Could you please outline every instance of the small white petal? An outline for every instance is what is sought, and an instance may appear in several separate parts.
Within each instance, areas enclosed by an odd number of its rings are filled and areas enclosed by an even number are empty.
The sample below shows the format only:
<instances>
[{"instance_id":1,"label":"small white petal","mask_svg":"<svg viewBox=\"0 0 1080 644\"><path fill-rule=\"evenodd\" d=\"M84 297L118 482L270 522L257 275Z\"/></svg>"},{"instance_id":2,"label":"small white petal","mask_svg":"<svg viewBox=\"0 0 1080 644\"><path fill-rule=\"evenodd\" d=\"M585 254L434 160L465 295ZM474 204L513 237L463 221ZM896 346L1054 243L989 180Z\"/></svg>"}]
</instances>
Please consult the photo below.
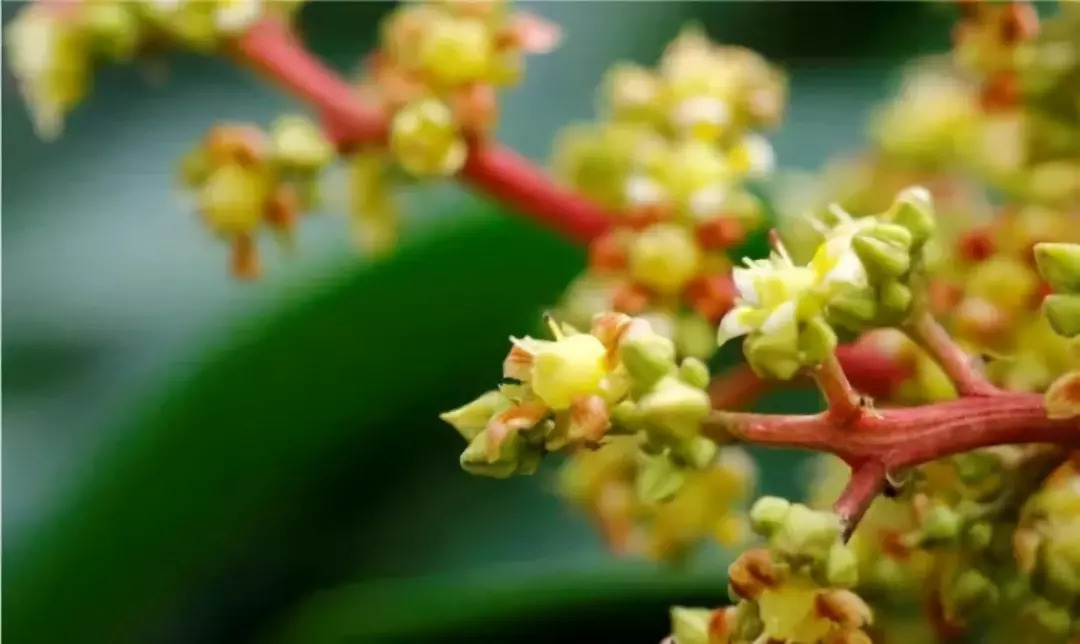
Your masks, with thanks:
<instances>
[{"instance_id":1,"label":"small white petal","mask_svg":"<svg viewBox=\"0 0 1080 644\"><path fill-rule=\"evenodd\" d=\"M689 205L691 211L695 217L700 218L708 217L717 213L723 205L727 194L726 190L720 186L715 186L695 191L690 198Z\"/></svg>"},{"instance_id":2,"label":"small white petal","mask_svg":"<svg viewBox=\"0 0 1080 644\"><path fill-rule=\"evenodd\" d=\"M752 308L745 306L738 306L729 311L722 319L718 329L717 340L718 346L722 346L732 339L750 333L756 329L748 322L748 317L752 312Z\"/></svg>"},{"instance_id":3,"label":"small white petal","mask_svg":"<svg viewBox=\"0 0 1080 644\"><path fill-rule=\"evenodd\" d=\"M750 134L745 137L743 144L746 146L750 169L748 175L754 177L760 177L770 174L775 168L776 163L774 150L768 140L758 134Z\"/></svg>"},{"instance_id":4,"label":"small white petal","mask_svg":"<svg viewBox=\"0 0 1080 644\"><path fill-rule=\"evenodd\" d=\"M793 300L788 300L776 307L762 325L761 332L768 334L774 334L782 332L794 326L795 322L796 304Z\"/></svg>"},{"instance_id":5,"label":"small white petal","mask_svg":"<svg viewBox=\"0 0 1080 644\"><path fill-rule=\"evenodd\" d=\"M731 113L729 106L720 99L704 96L700 96L684 100L676 107L673 119L679 128L688 128L701 123L705 123L720 126L726 125L730 121Z\"/></svg>"},{"instance_id":6,"label":"small white petal","mask_svg":"<svg viewBox=\"0 0 1080 644\"><path fill-rule=\"evenodd\" d=\"M634 206L643 206L654 205L663 201L664 195L663 187L655 181L645 176L638 175L630 177L627 181L625 187L627 200Z\"/></svg>"},{"instance_id":7,"label":"small white petal","mask_svg":"<svg viewBox=\"0 0 1080 644\"><path fill-rule=\"evenodd\" d=\"M826 284L837 283L844 283L859 286L865 286L868 282L868 277L864 266L854 251L848 250L840 254L839 260L829 272L823 277Z\"/></svg>"},{"instance_id":8,"label":"small white petal","mask_svg":"<svg viewBox=\"0 0 1080 644\"><path fill-rule=\"evenodd\" d=\"M219 6L214 15L215 24L218 29L225 33L237 33L247 28L257 21L261 14L261 0L228 0Z\"/></svg>"},{"instance_id":9,"label":"small white petal","mask_svg":"<svg viewBox=\"0 0 1080 644\"><path fill-rule=\"evenodd\" d=\"M755 279L755 271L751 268L736 268L732 270L733 281L740 297L748 303L755 305L759 303L759 297L754 285Z\"/></svg>"}]
</instances>

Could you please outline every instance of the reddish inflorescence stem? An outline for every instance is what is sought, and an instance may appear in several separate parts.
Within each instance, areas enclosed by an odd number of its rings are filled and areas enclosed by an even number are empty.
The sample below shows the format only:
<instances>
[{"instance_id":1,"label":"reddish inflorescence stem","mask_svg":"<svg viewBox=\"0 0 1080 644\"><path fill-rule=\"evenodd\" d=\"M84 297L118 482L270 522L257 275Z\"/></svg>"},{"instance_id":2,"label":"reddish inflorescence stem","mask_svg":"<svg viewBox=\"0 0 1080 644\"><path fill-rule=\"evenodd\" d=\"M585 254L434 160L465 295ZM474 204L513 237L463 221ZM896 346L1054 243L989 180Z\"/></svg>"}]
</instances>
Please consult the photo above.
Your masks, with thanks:
<instances>
[{"instance_id":1,"label":"reddish inflorescence stem","mask_svg":"<svg viewBox=\"0 0 1080 644\"><path fill-rule=\"evenodd\" d=\"M996 445L1026 443L1050 443L1080 448L1080 418L1048 419L1042 396L1004 392L988 382L931 316L917 318L906 331L936 359L955 384L962 398L955 401L876 413L865 407L855 391L886 397L910 373L908 368L889 359L865 342L838 348L836 360L813 374L830 407L822 414L802 416L768 415L715 411L706 424L706 433L714 439L812 450L836 454L852 466L852 480L834 507L851 530L886 483L890 472L969 450ZM232 50L238 57L320 112L329 136L342 151L387 141L388 117L380 107L364 101L344 79L321 63L302 45L286 22L266 17L235 42ZM465 183L505 204L513 211L535 219L579 242L589 242L607 231L614 216L578 194L556 184L529 160L494 142L472 140L467 161L459 176ZM748 368L740 368L710 388L715 406L722 408L745 406L767 388Z\"/></svg>"},{"instance_id":2,"label":"reddish inflorescence stem","mask_svg":"<svg viewBox=\"0 0 1080 644\"><path fill-rule=\"evenodd\" d=\"M274 18L265 18L234 43L234 51L243 60L318 110L325 121L329 135L341 149L352 149L365 144L385 142L388 130L388 118L380 108L363 100L346 81L315 58L297 38L288 24ZM532 163L515 152L494 142L472 141L468 159L458 175L465 183L507 205L512 211L526 215L579 242L590 242L607 230L614 216L573 191L557 185Z\"/></svg>"}]
</instances>

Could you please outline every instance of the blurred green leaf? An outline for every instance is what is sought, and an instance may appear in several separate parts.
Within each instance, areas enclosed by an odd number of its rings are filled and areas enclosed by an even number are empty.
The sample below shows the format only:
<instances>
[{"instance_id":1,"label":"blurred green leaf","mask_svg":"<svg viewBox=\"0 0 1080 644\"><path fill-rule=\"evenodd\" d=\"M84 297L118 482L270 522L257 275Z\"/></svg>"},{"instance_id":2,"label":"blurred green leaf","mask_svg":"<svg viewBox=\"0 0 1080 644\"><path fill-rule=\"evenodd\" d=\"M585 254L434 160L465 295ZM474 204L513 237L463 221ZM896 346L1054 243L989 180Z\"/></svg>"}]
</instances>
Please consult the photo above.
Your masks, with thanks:
<instances>
[{"instance_id":1,"label":"blurred green leaf","mask_svg":"<svg viewBox=\"0 0 1080 644\"><path fill-rule=\"evenodd\" d=\"M436 395L457 379L496 377L507 334L534 328L539 308L554 299L583 262L581 251L517 221L488 212L435 226L386 262L369 267L355 265L330 282L304 289L273 313L238 327L222 346L116 432L117 439L94 460L63 508L17 551L9 553L4 583L6 634L21 642L114 642L134 636L202 578L214 572L257 526L287 511L304 489L320 481L320 466L355 435L392 422L417 401ZM423 441L403 431L390 457L408 458L408 441Z\"/></svg>"},{"instance_id":2,"label":"blurred green leaf","mask_svg":"<svg viewBox=\"0 0 1080 644\"><path fill-rule=\"evenodd\" d=\"M477 574L365 583L316 594L268 640L278 644L340 644L346 642L503 641L618 641L617 632L645 641L658 641L666 632L667 606L674 603L698 603L718 606L726 601L724 568L688 573L665 571L649 564L610 563L598 569L554 572L537 568L495 570ZM647 614L636 613L629 607L642 607Z\"/></svg>"}]
</instances>

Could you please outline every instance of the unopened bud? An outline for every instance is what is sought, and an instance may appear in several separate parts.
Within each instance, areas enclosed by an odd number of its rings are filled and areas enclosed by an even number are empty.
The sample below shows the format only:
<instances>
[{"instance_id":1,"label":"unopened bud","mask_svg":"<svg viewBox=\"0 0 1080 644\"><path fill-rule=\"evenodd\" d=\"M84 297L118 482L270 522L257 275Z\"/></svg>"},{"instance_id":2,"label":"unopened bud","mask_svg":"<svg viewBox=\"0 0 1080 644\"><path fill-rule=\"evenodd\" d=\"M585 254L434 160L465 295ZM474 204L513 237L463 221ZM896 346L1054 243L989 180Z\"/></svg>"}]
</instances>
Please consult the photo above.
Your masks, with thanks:
<instances>
[{"instance_id":1,"label":"unopened bud","mask_svg":"<svg viewBox=\"0 0 1080 644\"><path fill-rule=\"evenodd\" d=\"M1080 335L1080 294L1053 294L1046 297L1043 301L1043 309L1052 328L1060 335L1071 338Z\"/></svg>"},{"instance_id":2,"label":"unopened bud","mask_svg":"<svg viewBox=\"0 0 1080 644\"><path fill-rule=\"evenodd\" d=\"M664 378L646 395L639 400L639 408L644 417L651 423L664 430L667 434L680 439L688 439L699 435L701 421L706 417L711 407L709 396L700 389L690 386L674 377L669 376Z\"/></svg>"},{"instance_id":3,"label":"unopened bud","mask_svg":"<svg viewBox=\"0 0 1080 644\"><path fill-rule=\"evenodd\" d=\"M719 451L719 447L714 441L702 436L698 436L679 448L680 454L686 461L689 464L696 469L703 470L709 467L715 463Z\"/></svg>"},{"instance_id":4,"label":"unopened bud","mask_svg":"<svg viewBox=\"0 0 1080 644\"><path fill-rule=\"evenodd\" d=\"M1055 290L1065 293L1080 293L1080 244L1056 243L1040 243L1035 245L1034 252L1039 272Z\"/></svg>"},{"instance_id":5,"label":"unopened bud","mask_svg":"<svg viewBox=\"0 0 1080 644\"><path fill-rule=\"evenodd\" d=\"M829 324L821 316L816 316L804 324L799 336L799 349L806 364L820 364L835 351L838 341L837 334Z\"/></svg>"},{"instance_id":6,"label":"unopened bud","mask_svg":"<svg viewBox=\"0 0 1080 644\"><path fill-rule=\"evenodd\" d=\"M520 436L514 435L500 441L495 458L491 458L489 442L487 433L481 432L470 443L460 456L460 464L463 469L472 474L497 478L507 478L516 473L519 467L522 455L526 448L525 442Z\"/></svg>"},{"instance_id":7,"label":"unopened bud","mask_svg":"<svg viewBox=\"0 0 1080 644\"><path fill-rule=\"evenodd\" d=\"M707 319L697 314L680 315L675 322L674 338L680 355L703 359L707 359L715 353L718 347L716 343L716 328Z\"/></svg>"},{"instance_id":8,"label":"unopened bud","mask_svg":"<svg viewBox=\"0 0 1080 644\"><path fill-rule=\"evenodd\" d=\"M981 611L991 608L996 603L999 593L991 580L975 569L967 569L958 575L942 596L949 611L955 618L966 619Z\"/></svg>"},{"instance_id":9,"label":"unopened bud","mask_svg":"<svg viewBox=\"0 0 1080 644\"><path fill-rule=\"evenodd\" d=\"M636 385L647 388L675 370L675 347L671 340L654 332L629 333L619 345L619 358L630 374Z\"/></svg>"},{"instance_id":10,"label":"unopened bud","mask_svg":"<svg viewBox=\"0 0 1080 644\"><path fill-rule=\"evenodd\" d=\"M854 551L843 543L836 541L831 548L825 566L825 578L830 586L841 588L852 588L858 583L858 562Z\"/></svg>"},{"instance_id":11,"label":"unopened bud","mask_svg":"<svg viewBox=\"0 0 1080 644\"><path fill-rule=\"evenodd\" d=\"M765 537L769 537L779 529L784 522L791 507L791 503L785 499L771 496L766 496L757 500L752 506L749 514L752 530L756 533Z\"/></svg>"},{"instance_id":12,"label":"unopened bud","mask_svg":"<svg viewBox=\"0 0 1080 644\"><path fill-rule=\"evenodd\" d=\"M700 250L692 234L684 228L670 224L661 224L652 227L639 234L635 239L629 250L630 270L636 281L663 293L674 293L679 291L700 269Z\"/></svg>"},{"instance_id":13,"label":"unopened bud","mask_svg":"<svg viewBox=\"0 0 1080 644\"><path fill-rule=\"evenodd\" d=\"M803 365L799 355L798 348L785 338L766 334L749 336L744 342L744 353L751 368L759 375L780 380L790 380Z\"/></svg>"},{"instance_id":14,"label":"unopened bud","mask_svg":"<svg viewBox=\"0 0 1080 644\"><path fill-rule=\"evenodd\" d=\"M699 359L690 357L683 360L679 367L679 376L682 381L693 387L704 389L708 386L710 378L708 367ZM710 343L712 343L712 335L710 332Z\"/></svg>"},{"instance_id":15,"label":"unopened bud","mask_svg":"<svg viewBox=\"0 0 1080 644\"><path fill-rule=\"evenodd\" d=\"M470 403L451 411L441 414L440 418L452 426L468 441L472 441L485 428L492 416L510 407L511 403L501 392L494 390L482 395Z\"/></svg>"},{"instance_id":16,"label":"unopened bud","mask_svg":"<svg viewBox=\"0 0 1080 644\"><path fill-rule=\"evenodd\" d=\"M771 539L772 545L785 555L798 559L808 558L814 561L823 561L828 555L833 544L839 539L842 529L839 518L831 513L815 511L801 504L793 504L784 521Z\"/></svg>"},{"instance_id":17,"label":"unopened bud","mask_svg":"<svg viewBox=\"0 0 1080 644\"><path fill-rule=\"evenodd\" d=\"M993 527L989 522L981 521L970 526L964 535L964 541L968 548L975 552L981 552L990 546L993 538Z\"/></svg>"},{"instance_id":18,"label":"unopened bud","mask_svg":"<svg viewBox=\"0 0 1080 644\"><path fill-rule=\"evenodd\" d=\"M672 625L672 635L674 639L674 644L709 644L709 625L714 611L708 609L673 607L670 612Z\"/></svg>"},{"instance_id":19,"label":"unopened bud","mask_svg":"<svg viewBox=\"0 0 1080 644\"><path fill-rule=\"evenodd\" d=\"M827 318L830 323L843 327L851 331L858 332L872 326L878 314L877 295L872 289L864 289L851 287L841 289L829 299L826 310Z\"/></svg>"},{"instance_id":20,"label":"unopened bud","mask_svg":"<svg viewBox=\"0 0 1080 644\"><path fill-rule=\"evenodd\" d=\"M279 118L272 127L271 136L275 157L287 168L303 172L314 172L329 164L334 158L334 149L318 127L306 118L293 116Z\"/></svg>"},{"instance_id":21,"label":"unopened bud","mask_svg":"<svg viewBox=\"0 0 1080 644\"><path fill-rule=\"evenodd\" d=\"M899 281L890 281L882 285L879 290L880 314L889 321L902 319L909 313L913 299L912 289Z\"/></svg>"},{"instance_id":22,"label":"unopened bud","mask_svg":"<svg viewBox=\"0 0 1080 644\"><path fill-rule=\"evenodd\" d=\"M961 516L950 508L943 505L935 505L927 514L923 521L922 528L922 542L927 545L935 545L950 542L958 537L962 521Z\"/></svg>"},{"instance_id":23,"label":"unopened bud","mask_svg":"<svg viewBox=\"0 0 1080 644\"><path fill-rule=\"evenodd\" d=\"M912 234L912 247L919 247L932 236L936 228L935 218L931 195L925 188L917 187L911 187L901 191L897 196L889 212L886 217L892 222L907 229Z\"/></svg>"},{"instance_id":24,"label":"unopened bud","mask_svg":"<svg viewBox=\"0 0 1080 644\"><path fill-rule=\"evenodd\" d=\"M891 233L897 230L907 233L905 228L895 225L879 225L857 234L852 241L852 247L865 267L868 274L875 282L898 278L906 273L910 268L910 233L906 244L894 241L892 236L887 237L876 235L883 228Z\"/></svg>"},{"instance_id":25,"label":"unopened bud","mask_svg":"<svg viewBox=\"0 0 1080 644\"><path fill-rule=\"evenodd\" d=\"M644 503L659 503L671 499L681 488L685 482L685 474L673 462L667 454L652 455L640 454L641 464L635 482L635 489L638 496Z\"/></svg>"},{"instance_id":26,"label":"unopened bud","mask_svg":"<svg viewBox=\"0 0 1080 644\"><path fill-rule=\"evenodd\" d=\"M96 50L116 60L127 60L135 54L140 38L140 26L137 18L131 7L121 3L93 2L85 4L81 9L83 22Z\"/></svg>"}]
</instances>

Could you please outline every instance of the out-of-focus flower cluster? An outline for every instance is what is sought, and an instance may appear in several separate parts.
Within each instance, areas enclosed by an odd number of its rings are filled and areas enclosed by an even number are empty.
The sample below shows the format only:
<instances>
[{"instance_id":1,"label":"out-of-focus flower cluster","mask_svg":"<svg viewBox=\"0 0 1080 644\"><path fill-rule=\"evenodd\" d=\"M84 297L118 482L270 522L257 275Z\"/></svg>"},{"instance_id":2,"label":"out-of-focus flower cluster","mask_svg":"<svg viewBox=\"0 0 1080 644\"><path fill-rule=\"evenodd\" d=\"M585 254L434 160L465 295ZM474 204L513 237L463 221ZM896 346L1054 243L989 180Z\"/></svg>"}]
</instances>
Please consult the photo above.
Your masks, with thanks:
<instances>
[{"instance_id":1,"label":"out-of-focus flower cluster","mask_svg":"<svg viewBox=\"0 0 1080 644\"><path fill-rule=\"evenodd\" d=\"M699 29L686 29L668 48L655 71L626 63L612 69L604 86L605 121L568 129L557 143L554 162L557 173L570 185L618 215L612 231L591 245L589 270L569 289L562 312L571 321L586 320L598 311L614 310L648 317L675 339L681 354L705 357L715 351L711 330L731 305L735 294L728 276L731 264L725 252L757 227L762 213L759 201L741 185L745 179L768 175L774 166L772 147L758 131L778 123L787 97L784 76L758 55L743 48L714 45Z\"/></svg>"},{"instance_id":2,"label":"out-of-focus flower cluster","mask_svg":"<svg viewBox=\"0 0 1080 644\"><path fill-rule=\"evenodd\" d=\"M717 445L700 435L701 423L711 407L707 394L708 372L704 364L690 357L677 364L673 342L655 332L646 321L610 312L597 316L587 334L550 322L554 340L516 338L503 366L503 377L512 381L441 417L456 428L469 443L461 458L461 465L470 472L497 477L533 473L545 453L567 449L602 447L611 435L631 435L637 437L643 461L634 486L642 499L654 501L669 498L681 487L687 470L708 468L717 454Z\"/></svg>"},{"instance_id":3,"label":"out-of-focus flower cluster","mask_svg":"<svg viewBox=\"0 0 1080 644\"><path fill-rule=\"evenodd\" d=\"M180 168L183 183L196 194L199 214L212 232L228 241L232 247L232 270L238 277L253 278L260 272L255 238L262 229L272 230L286 246L290 247L298 215L313 206L318 199L318 175L335 158L335 151L315 124L301 117L282 117L266 132L254 125L219 125L210 130L200 145L185 157Z\"/></svg>"},{"instance_id":4,"label":"out-of-focus flower cluster","mask_svg":"<svg viewBox=\"0 0 1080 644\"><path fill-rule=\"evenodd\" d=\"M688 555L702 540L714 540L725 547L741 544L748 535L745 517L748 499L754 487L755 466L748 454L739 447L722 447L707 469L686 471L683 484L670 498L657 502L646 499L635 489L650 464L643 456L636 440L631 437L614 437L599 450L580 450L571 455L560 475L560 493L572 503L585 510L597 525L609 546L617 553L640 555L663 561L677 561Z\"/></svg>"},{"instance_id":5,"label":"out-of-focus flower cluster","mask_svg":"<svg viewBox=\"0 0 1080 644\"><path fill-rule=\"evenodd\" d=\"M531 13L510 11L509 0L439 0L401 4L382 24L379 49L367 59L359 93L380 105L390 117L389 145L384 149L362 150L354 159L351 188L358 241L373 251L385 250L395 239L398 217L392 191L398 167L408 176L417 178L446 177L459 172L467 158L469 142L489 138L498 118L497 90L516 84L522 78L524 54L548 52L557 45L561 34L556 26Z\"/></svg>"},{"instance_id":6,"label":"out-of-focus flower cluster","mask_svg":"<svg viewBox=\"0 0 1080 644\"><path fill-rule=\"evenodd\" d=\"M720 345L737 336L747 335L743 350L751 367L760 374L779 379L790 379L803 367L820 364L831 355L838 341L834 326L854 332L898 324L909 315L914 297L910 283L912 271L921 261L921 250L935 228L934 213L928 192L920 187L900 191L890 209L881 215L855 219L839 208L833 210L833 225L821 224L824 238L806 266L796 265L781 244L768 260L746 260L744 267L734 269L733 277L739 296L735 307L722 318L717 339Z\"/></svg>"},{"instance_id":7,"label":"out-of-focus flower cluster","mask_svg":"<svg viewBox=\"0 0 1080 644\"><path fill-rule=\"evenodd\" d=\"M93 68L98 62L130 62L142 55L174 44L206 53L214 51L228 38L239 34L267 12L288 16L301 2L294 0L138 0L127 2L115 0L84 0L77 2L33 2L24 7L6 28L5 42L9 63L32 114L39 135L50 139L60 133L64 117L86 96L91 85Z\"/></svg>"},{"instance_id":8,"label":"out-of-focus flower cluster","mask_svg":"<svg viewBox=\"0 0 1080 644\"><path fill-rule=\"evenodd\" d=\"M877 498L848 542L858 562L859 578L857 589L882 621L901 620L921 623L931 632L952 636L966 631L995 633L993 641L1063 642L1077 634L1080 623L1073 623L1072 607L1080 593L1080 565L1073 551L1080 508L1080 488L1074 463L1064 463L1058 449L1042 446L1006 446L975 451L922 466L908 475L898 499ZM828 507L844 485L846 467L833 457L823 457L812 491L811 506Z\"/></svg>"},{"instance_id":9,"label":"out-of-focus flower cluster","mask_svg":"<svg viewBox=\"0 0 1080 644\"><path fill-rule=\"evenodd\" d=\"M672 609L673 635L667 640L672 644L750 644L754 642L780 642L796 644L869 644L870 638L865 630L872 620L872 614L867 604L851 590L859 580L855 553L841 542L841 523L834 514L818 511L774 497L764 497L755 503L750 515L754 531L767 538L769 547L750 550L742 554L729 568L729 588L736 605L715 610L678 608Z\"/></svg>"}]
</instances>

